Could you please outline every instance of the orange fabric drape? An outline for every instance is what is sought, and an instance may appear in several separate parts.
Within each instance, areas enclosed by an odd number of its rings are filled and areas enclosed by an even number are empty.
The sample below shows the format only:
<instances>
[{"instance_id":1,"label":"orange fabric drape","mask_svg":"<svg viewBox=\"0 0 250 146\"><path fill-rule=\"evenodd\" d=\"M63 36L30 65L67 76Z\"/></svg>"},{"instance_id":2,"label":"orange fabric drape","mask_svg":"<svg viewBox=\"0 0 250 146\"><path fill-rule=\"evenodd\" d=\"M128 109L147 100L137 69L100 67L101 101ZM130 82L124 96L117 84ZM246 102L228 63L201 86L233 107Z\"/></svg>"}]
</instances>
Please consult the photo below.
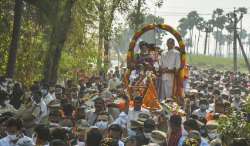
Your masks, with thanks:
<instances>
[{"instance_id":1,"label":"orange fabric drape","mask_svg":"<svg viewBox=\"0 0 250 146\"><path fill-rule=\"evenodd\" d=\"M155 86L152 80L150 78L150 80L147 90L143 99L143 104L142 106L147 109L152 110L156 110L161 109L161 106L158 99L157 92L155 88Z\"/></svg>"}]
</instances>

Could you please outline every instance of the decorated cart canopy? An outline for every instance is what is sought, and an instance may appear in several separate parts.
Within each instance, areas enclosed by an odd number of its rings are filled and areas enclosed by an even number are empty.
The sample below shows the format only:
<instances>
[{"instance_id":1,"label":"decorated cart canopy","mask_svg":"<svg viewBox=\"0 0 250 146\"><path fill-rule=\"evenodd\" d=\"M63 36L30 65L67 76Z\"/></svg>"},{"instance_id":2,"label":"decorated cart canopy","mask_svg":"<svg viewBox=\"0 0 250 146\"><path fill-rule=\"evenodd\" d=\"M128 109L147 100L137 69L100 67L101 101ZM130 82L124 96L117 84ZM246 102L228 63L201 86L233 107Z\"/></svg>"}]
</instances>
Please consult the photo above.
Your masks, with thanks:
<instances>
[{"instance_id":1,"label":"decorated cart canopy","mask_svg":"<svg viewBox=\"0 0 250 146\"><path fill-rule=\"evenodd\" d=\"M136 46L138 43L139 38L145 33L151 30L161 29L166 31L173 35L176 40L177 40L179 46L175 47L180 53L181 62L181 66L179 70L177 72L177 76L175 80L173 92L173 96L176 97L184 97L184 88L183 90L184 84L184 80L187 78L188 74L186 55L185 48L185 44L179 32L169 25L165 24L149 24L145 26L141 29L141 30L135 33L130 43L127 55L127 61L128 75L125 81L126 84L129 85L129 76L131 73L134 67L140 65L137 61L138 57L135 50ZM149 88L153 88L151 86L147 85L147 86L143 95L143 96L147 93ZM128 90L132 90L134 89L130 89Z\"/></svg>"}]
</instances>

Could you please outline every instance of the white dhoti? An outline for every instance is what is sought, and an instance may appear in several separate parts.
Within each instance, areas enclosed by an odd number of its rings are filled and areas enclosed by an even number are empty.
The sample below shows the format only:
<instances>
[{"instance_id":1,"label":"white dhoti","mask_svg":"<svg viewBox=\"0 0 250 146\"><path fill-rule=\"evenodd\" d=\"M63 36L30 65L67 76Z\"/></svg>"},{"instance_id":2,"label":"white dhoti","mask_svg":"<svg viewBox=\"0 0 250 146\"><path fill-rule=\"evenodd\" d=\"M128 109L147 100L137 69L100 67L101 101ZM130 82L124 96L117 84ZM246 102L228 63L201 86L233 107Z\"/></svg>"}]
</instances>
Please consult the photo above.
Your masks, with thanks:
<instances>
[{"instance_id":1,"label":"white dhoti","mask_svg":"<svg viewBox=\"0 0 250 146\"><path fill-rule=\"evenodd\" d=\"M159 93L158 93L161 100L163 100L167 98L172 98L173 94L174 80L174 74L168 74L164 75L168 78L165 78L161 79L160 88Z\"/></svg>"},{"instance_id":2,"label":"white dhoti","mask_svg":"<svg viewBox=\"0 0 250 146\"><path fill-rule=\"evenodd\" d=\"M178 71L180 67L181 62L180 57L180 52L174 49L171 49L166 52L163 52L161 56L160 62L159 62L161 70L162 69L174 70ZM160 90L158 94L159 94L160 99L171 98L173 97L173 92L175 76L174 73L163 73L161 77Z\"/></svg>"}]
</instances>

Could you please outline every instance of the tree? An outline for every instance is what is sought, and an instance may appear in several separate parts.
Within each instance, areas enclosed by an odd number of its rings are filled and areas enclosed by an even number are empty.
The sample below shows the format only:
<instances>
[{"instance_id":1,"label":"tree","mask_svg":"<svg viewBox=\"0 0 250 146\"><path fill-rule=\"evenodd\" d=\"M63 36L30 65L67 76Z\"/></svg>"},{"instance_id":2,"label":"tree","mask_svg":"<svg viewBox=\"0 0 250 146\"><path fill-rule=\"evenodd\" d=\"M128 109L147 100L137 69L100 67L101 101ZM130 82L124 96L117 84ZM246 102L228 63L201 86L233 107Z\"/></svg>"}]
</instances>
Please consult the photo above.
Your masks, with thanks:
<instances>
[{"instance_id":1,"label":"tree","mask_svg":"<svg viewBox=\"0 0 250 146\"><path fill-rule=\"evenodd\" d=\"M45 50L47 50L47 44L45 40L47 36L43 33L48 30L46 30L43 24L40 23L40 16L35 8L30 5L23 3L23 7L26 9L22 9L22 25L20 29L18 48L16 54L15 73L13 79L20 81L26 85L30 85L34 81L40 80L42 76L41 71L43 65ZM2 54L2 59L0 62L0 72L2 73L6 72L6 68L8 59L8 54L7 49L11 41L11 36L13 24L13 19L11 19L13 16L13 10L15 5L15 1L4 0L0 2L0 22L1 26L0 33L0 54Z\"/></svg>"},{"instance_id":2,"label":"tree","mask_svg":"<svg viewBox=\"0 0 250 146\"><path fill-rule=\"evenodd\" d=\"M14 17L14 19L13 30L11 43L9 49L8 65L7 66L6 76L10 78L13 78L15 70L16 58L17 54L18 44L20 33L21 24L21 20L23 5L23 1L21 0L15 0Z\"/></svg>"},{"instance_id":3,"label":"tree","mask_svg":"<svg viewBox=\"0 0 250 146\"><path fill-rule=\"evenodd\" d=\"M49 48L46 56L44 68L44 82L55 84L57 80L59 63L60 61L62 50L67 37L67 34L71 24L71 10L74 6L75 0L52 0L54 1L46 0L25 0L26 2L35 6L40 12L44 14L45 18L50 26L51 31L50 36Z\"/></svg>"},{"instance_id":4,"label":"tree","mask_svg":"<svg viewBox=\"0 0 250 146\"><path fill-rule=\"evenodd\" d=\"M199 43L201 30L202 32L205 28L205 22L203 18L201 17L200 16L197 20L196 29L197 27L198 32L198 36L196 48L196 53L198 56Z\"/></svg>"},{"instance_id":5,"label":"tree","mask_svg":"<svg viewBox=\"0 0 250 146\"><path fill-rule=\"evenodd\" d=\"M244 41L247 37L248 34L246 30L245 29L241 29L243 30L239 32L240 39L241 39L244 44Z\"/></svg>"},{"instance_id":6,"label":"tree","mask_svg":"<svg viewBox=\"0 0 250 146\"><path fill-rule=\"evenodd\" d=\"M100 69L102 65L102 48L104 48L104 68L107 69L109 62L108 56L109 58L110 41L112 36L113 22L115 17L115 12L119 11L122 12L126 12L128 9L129 3L133 0L107 0L109 1L99 0L101 1L96 1L96 5L98 9L99 21L99 52L98 67L100 71Z\"/></svg>"},{"instance_id":7,"label":"tree","mask_svg":"<svg viewBox=\"0 0 250 146\"><path fill-rule=\"evenodd\" d=\"M147 10L146 4L146 0L136 0L136 2L134 6L132 6L132 11L131 9L128 15L127 19L129 26L134 32L136 31L142 26L145 19L146 13L145 11ZM162 6L164 1L162 0L158 0L156 2L155 0L154 6L160 8Z\"/></svg>"},{"instance_id":8,"label":"tree","mask_svg":"<svg viewBox=\"0 0 250 146\"><path fill-rule=\"evenodd\" d=\"M192 46L192 42L190 38L188 38L187 37L186 42L187 51L189 47L190 49Z\"/></svg>"},{"instance_id":9,"label":"tree","mask_svg":"<svg viewBox=\"0 0 250 146\"><path fill-rule=\"evenodd\" d=\"M22 16L22 25L20 30L19 45L17 52L15 67L17 71L14 76L14 79L19 81L28 86L32 84L35 81L39 81L44 78L43 68L45 68L48 54L54 50L51 46L52 29L56 23L58 18L54 12L61 10L65 1L59 1L33 0L25 0ZM76 74L72 71L79 70L92 76L96 70L95 64L97 63L98 29L98 19L96 15L98 11L93 0L85 0L83 1L76 1L71 9L70 25L67 31L66 38L63 44L58 69L58 78L61 80L65 78L70 78L75 79ZM1 0L0 3L0 73L5 73L8 59L8 48L10 44L13 25L13 21L15 1ZM64 10L57 14L62 18L61 16L64 12ZM47 11L51 7L56 10L52 11ZM61 7L53 7L59 5Z\"/></svg>"},{"instance_id":10,"label":"tree","mask_svg":"<svg viewBox=\"0 0 250 146\"><path fill-rule=\"evenodd\" d=\"M179 23L178 27L177 28L177 29L181 34L184 38L186 36L188 32L188 26L189 28L188 23L188 21L186 17L183 18L178 21Z\"/></svg>"},{"instance_id":11,"label":"tree","mask_svg":"<svg viewBox=\"0 0 250 146\"><path fill-rule=\"evenodd\" d=\"M197 12L198 11L192 11L187 14L188 27L190 35L190 38L192 43L190 44L193 44L193 35L194 29L198 22L200 17L199 16ZM191 55L192 54L192 50L190 50Z\"/></svg>"},{"instance_id":12,"label":"tree","mask_svg":"<svg viewBox=\"0 0 250 146\"><path fill-rule=\"evenodd\" d=\"M219 41L220 55L221 56L225 55L221 53L224 52L224 48L226 40L226 35L225 35L222 33L220 33L219 37L220 37Z\"/></svg>"},{"instance_id":13,"label":"tree","mask_svg":"<svg viewBox=\"0 0 250 146\"><path fill-rule=\"evenodd\" d=\"M244 29L242 29L239 33L239 35L241 42L243 46L246 44L246 40L247 36L248 35L246 30Z\"/></svg>"},{"instance_id":14,"label":"tree","mask_svg":"<svg viewBox=\"0 0 250 146\"><path fill-rule=\"evenodd\" d=\"M227 21L227 17L223 14L224 12L224 10L219 8L218 8L215 10L214 11L212 16L213 22L214 27L216 27L216 30L217 32L220 31L222 32L225 27L225 25ZM214 52L215 56L217 54L218 46L218 42L219 40L217 39L220 39L219 36L214 36L216 42L215 45L216 45L215 48L215 54ZM219 50L220 52L219 51L220 56L222 55L221 48L218 49L221 49ZM212 34L218 35L219 33L214 33Z\"/></svg>"},{"instance_id":15,"label":"tree","mask_svg":"<svg viewBox=\"0 0 250 146\"><path fill-rule=\"evenodd\" d=\"M59 67L59 79L71 78L72 79L80 79L78 77L77 71L84 73L90 76L98 72L96 67L98 56L98 16L96 15L97 11L96 6L94 1L76 1L76 2L72 10L72 19L70 29L63 49Z\"/></svg>"},{"instance_id":16,"label":"tree","mask_svg":"<svg viewBox=\"0 0 250 146\"><path fill-rule=\"evenodd\" d=\"M146 4L145 0L137 0L137 2L135 6L134 7L134 8L130 14L129 14L127 19L128 19L130 27L131 28L135 31L137 31L140 26L140 24L141 26L144 20L144 10L145 12L144 5Z\"/></svg>"},{"instance_id":17,"label":"tree","mask_svg":"<svg viewBox=\"0 0 250 146\"><path fill-rule=\"evenodd\" d=\"M220 31L217 31L213 32L213 34L218 43L219 49L220 47L220 53L219 51L220 54L218 55L222 56L221 49L222 51L222 48L224 45L226 41L226 36ZM217 54L214 55L217 56ZM216 51L215 53L217 53Z\"/></svg>"},{"instance_id":18,"label":"tree","mask_svg":"<svg viewBox=\"0 0 250 146\"><path fill-rule=\"evenodd\" d=\"M0 75L2 75L6 74L6 67L8 60L8 48L10 47L11 37L13 29L12 25L13 19L13 15L9 15L12 14L13 14L14 6L15 5L14 1L5 0L1 0L0 3Z\"/></svg>"},{"instance_id":19,"label":"tree","mask_svg":"<svg viewBox=\"0 0 250 146\"><path fill-rule=\"evenodd\" d=\"M144 35L141 36L141 39L149 43L153 43L157 45L161 45L162 43L163 36L167 34L166 31L165 31L158 29L154 29L156 30L152 30L148 32ZM144 25L149 24L154 24L152 23L159 24L165 23L164 22L164 18L155 16L151 14L149 14L143 17L145 17L143 24Z\"/></svg>"},{"instance_id":20,"label":"tree","mask_svg":"<svg viewBox=\"0 0 250 146\"><path fill-rule=\"evenodd\" d=\"M228 35L226 36L227 48L227 53L229 57L230 55L231 50L230 52L231 48L231 47L233 40L233 34L232 36L233 32L233 29L234 25L232 21L231 22L229 18L225 27L226 31L227 29ZM228 17L232 17L230 15L232 14L227 14Z\"/></svg>"},{"instance_id":21,"label":"tree","mask_svg":"<svg viewBox=\"0 0 250 146\"><path fill-rule=\"evenodd\" d=\"M207 51L207 47L209 43L208 41L210 36L210 34L213 30L213 24L212 19L209 20L204 22L205 39L204 48L204 55L206 55Z\"/></svg>"},{"instance_id":22,"label":"tree","mask_svg":"<svg viewBox=\"0 0 250 146\"><path fill-rule=\"evenodd\" d=\"M183 37L184 35L184 38L189 31L190 45L191 46L196 46L192 44L196 44L196 40L194 43L193 40L193 36L195 25L197 29L197 25L199 25L198 28L201 25L197 23L201 23L203 21L202 19L197 12L198 11L192 11L188 13L187 16L179 20L179 24L177 28L180 32L182 35ZM190 53L192 54L192 49L190 49ZM197 48L194 48L194 52L195 54L195 49ZM200 36L199 34L198 41ZM198 30L199 32L201 31L199 30Z\"/></svg>"},{"instance_id":23,"label":"tree","mask_svg":"<svg viewBox=\"0 0 250 146\"><path fill-rule=\"evenodd\" d=\"M233 38L232 33L231 35L230 33L226 35L227 51L227 56L230 56L230 52L232 43L233 42Z\"/></svg>"},{"instance_id":24,"label":"tree","mask_svg":"<svg viewBox=\"0 0 250 146\"><path fill-rule=\"evenodd\" d=\"M113 39L114 41L113 43L115 48L119 48L120 51L124 53L127 53L127 49L129 48L129 44L130 40L133 36L134 35L133 28L128 27L130 28L121 29L120 33L116 35L117 36ZM149 31L143 35L142 34L141 39L149 43L156 43L156 45L161 45L162 43L162 39L165 34L166 36L166 32L161 30L155 29L157 30L153 30ZM142 25L151 24L153 23L160 24L164 22L164 20L162 17L158 17L151 14L147 14L149 15L145 15L144 18L145 18L143 23L142 24Z\"/></svg>"}]
</instances>

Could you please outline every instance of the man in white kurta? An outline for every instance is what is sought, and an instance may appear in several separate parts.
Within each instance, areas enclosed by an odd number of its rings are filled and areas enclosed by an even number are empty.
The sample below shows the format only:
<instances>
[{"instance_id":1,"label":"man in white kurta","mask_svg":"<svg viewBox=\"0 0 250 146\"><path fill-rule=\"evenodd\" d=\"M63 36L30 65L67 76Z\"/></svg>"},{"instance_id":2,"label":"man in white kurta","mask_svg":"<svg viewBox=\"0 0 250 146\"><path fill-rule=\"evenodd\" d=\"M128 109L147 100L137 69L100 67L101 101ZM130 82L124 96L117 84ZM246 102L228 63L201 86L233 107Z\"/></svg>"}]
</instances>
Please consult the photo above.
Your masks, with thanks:
<instances>
[{"instance_id":1,"label":"man in white kurta","mask_svg":"<svg viewBox=\"0 0 250 146\"><path fill-rule=\"evenodd\" d=\"M170 38L167 42L168 51L162 53L160 61L160 66L161 78L160 89L158 94L160 99L162 100L168 98L172 98L175 76L175 75L180 68L181 61L180 58L180 53L179 51L175 49L175 43L174 39Z\"/></svg>"}]
</instances>

